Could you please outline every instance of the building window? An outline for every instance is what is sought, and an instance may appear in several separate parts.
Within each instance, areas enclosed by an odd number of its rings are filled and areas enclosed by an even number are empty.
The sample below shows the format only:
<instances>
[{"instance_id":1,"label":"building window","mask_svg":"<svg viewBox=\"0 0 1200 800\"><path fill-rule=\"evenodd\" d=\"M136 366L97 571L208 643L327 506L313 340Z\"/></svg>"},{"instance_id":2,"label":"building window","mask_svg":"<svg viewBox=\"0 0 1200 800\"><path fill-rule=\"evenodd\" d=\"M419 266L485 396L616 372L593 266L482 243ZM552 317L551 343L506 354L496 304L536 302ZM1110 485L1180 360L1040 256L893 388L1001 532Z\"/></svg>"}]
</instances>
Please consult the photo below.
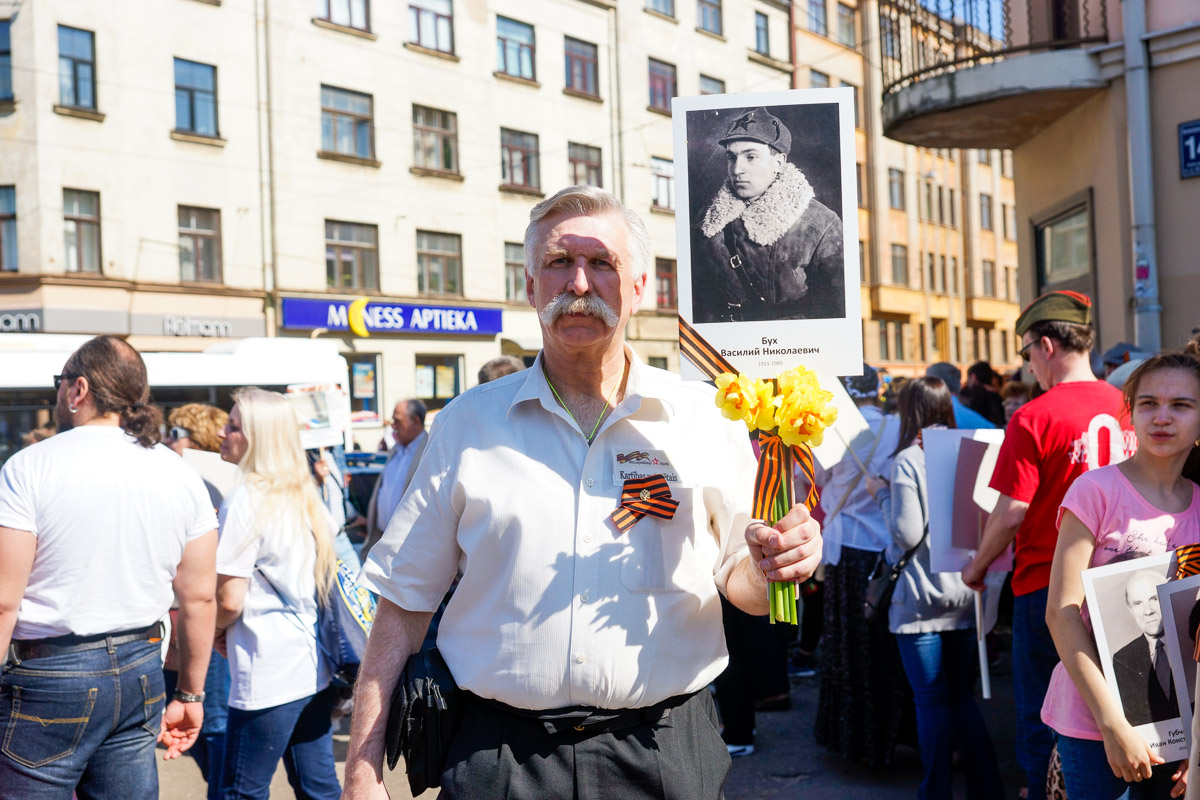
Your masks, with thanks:
<instances>
[{"instance_id":1,"label":"building window","mask_svg":"<svg viewBox=\"0 0 1200 800\"><path fill-rule=\"evenodd\" d=\"M418 291L423 294L462 295L461 272L461 237L456 234L451 234L417 231Z\"/></svg>"},{"instance_id":2,"label":"building window","mask_svg":"<svg viewBox=\"0 0 1200 800\"><path fill-rule=\"evenodd\" d=\"M176 130L206 136L214 137L218 136L216 93L215 66L174 58L175 80Z\"/></svg>"},{"instance_id":3,"label":"building window","mask_svg":"<svg viewBox=\"0 0 1200 800\"><path fill-rule=\"evenodd\" d=\"M101 273L101 243L99 201L99 193L91 191L64 189L63 194L65 258L66 271L71 272Z\"/></svg>"},{"instance_id":4,"label":"building window","mask_svg":"<svg viewBox=\"0 0 1200 800\"><path fill-rule=\"evenodd\" d=\"M995 261L984 259L981 262L981 284L982 294L987 297L996 297L996 272Z\"/></svg>"},{"instance_id":5,"label":"building window","mask_svg":"<svg viewBox=\"0 0 1200 800\"><path fill-rule=\"evenodd\" d=\"M11 77L11 54L10 31L10 20L0 20L0 101L13 100L13 95Z\"/></svg>"},{"instance_id":6,"label":"building window","mask_svg":"<svg viewBox=\"0 0 1200 800\"><path fill-rule=\"evenodd\" d=\"M879 357L883 360L890 360L890 342L888 334L888 323L882 320L877 322L878 333Z\"/></svg>"},{"instance_id":7,"label":"building window","mask_svg":"<svg viewBox=\"0 0 1200 800\"><path fill-rule=\"evenodd\" d=\"M652 188L652 206L661 209L674 210L674 174L673 161L656 157L651 157Z\"/></svg>"},{"instance_id":8,"label":"building window","mask_svg":"<svg viewBox=\"0 0 1200 800\"><path fill-rule=\"evenodd\" d=\"M770 52L769 37L769 19L765 13L755 11L755 51L764 56L769 56Z\"/></svg>"},{"instance_id":9,"label":"building window","mask_svg":"<svg viewBox=\"0 0 1200 800\"><path fill-rule=\"evenodd\" d=\"M927 253L926 256L927 267L925 275L925 285L931 292L935 292L939 291L936 280L935 257L934 253Z\"/></svg>"},{"instance_id":10,"label":"building window","mask_svg":"<svg viewBox=\"0 0 1200 800\"><path fill-rule=\"evenodd\" d=\"M17 271L18 266L17 249L17 222L14 186L0 186L0 271Z\"/></svg>"},{"instance_id":11,"label":"building window","mask_svg":"<svg viewBox=\"0 0 1200 800\"><path fill-rule=\"evenodd\" d=\"M842 3L838 3L837 15L838 33L838 41L845 46L853 48L857 46L856 45L855 9Z\"/></svg>"},{"instance_id":12,"label":"building window","mask_svg":"<svg viewBox=\"0 0 1200 800\"><path fill-rule=\"evenodd\" d=\"M602 157L600 148L568 142L568 148L570 177L573 185L590 185L598 187L602 187Z\"/></svg>"},{"instance_id":13,"label":"building window","mask_svg":"<svg viewBox=\"0 0 1200 800\"><path fill-rule=\"evenodd\" d=\"M597 76L598 53L596 45L565 36L565 84L568 89L591 96L599 96Z\"/></svg>"},{"instance_id":14,"label":"building window","mask_svg":"<svg viewBox=\"0 0 1200 800\"><path fill-rule=\"evenodd\" d=\"M860 163L856 163L856 183L857 203L859 207L865 207L863 180L863 165Z\"/></svg>"},{"instance_id":15,"label":"building window","mask_svg":"<svg viewBox=\"0 0 1200 800\"><path fill-rule=\"evenodd\" d=\"M317 18L339 25L369 32L369 23L368 4L367 0L317 0Z\"/></svg>"},{"instance_id":16,"label":"building window","mask_svg":"<svg viewBox=\"0 0 1200 800\"><path fill-rule=\"evenodd\" d=\"M937 221L940 223L945 223L946 219L945 210L945 190L943 186L938 186L937 194L938 202L938 208Z\"/></svg>"},{"instance_id":17,"label":"building window","mask_svg":"<svg viewBox=\"0 0 1200 800\"><path fill-rule=\"evenodd\" d=\"M1006 299L1012 299L1013 292L1012 289L1012 274L1014 270L1009 267L1003 267L1003 282L1001 285L1002 297Z\"/></svg>"},{"instance_id":18,"label":"building window","mask_svg":"<svg viewBox=\"0 0 1200 800\"><path fill-rule=\"evenodd\" d=\"M889 183L889 200L890 208L905 211L904 171L897 169L891 167L888 171Z\"/></svg>"},{"instance_id":19,"label":"building window","mask_svg":"<svg viewBox=\"0 0 1200 800\"><path fill-rule=\"evenodd\" d=\"M1015 209L1014 205L1002 205L1003 215L1004 238L1010 240L1015 240L1017 236Z\"/></svg>"},{"instance_id":20,"label":"building window","mask_svg":"<svg viewBox=\"0 0 1200 800\"><path fill-rule=\"evenodd\" d=\"M677 277L676 260L657 257L655 261L656 277L657 305L659 309L670 310L678 309Z\"/></svg>"},{"instance_id":21,"label":"building window","mask_svg":"<svg viewBox=\"0 0 1200 800\"><path fill-rule=\"evenodd\" d=\"M379 289L377 236L377 227L372 225L325 220L326 246L327 287L332 288Z\"/></svg>"},{"instance_id":22,"label":"building window","mask_svg":"<svg viewBox=\"0 0 1200 800\"><path fill-rule=\"evenodd\" d=\"M457 127L456 114L450 112L414 105L413 110L414 145L414 165L421 168L457 174L459 170L457 151Z\"/></svg>"},{"instance_id":23,"label":"building window","mask_svg":"<svg viewBox=\"0 0 1200 800\"><path fill-rule=\"evenodd\" d=\"M323 85L321 89L322 123L322 151L366 159L373 158L373 147L372 96Z\"/></svg>"},{"instance_id":24,"label":"building window","mask_svg":"<svg viewBox=\"0 0 1200 800\"><path fill-rule=\"evenodd\" d=\"M987 149L979 149L977 154L978 156L978 160L981 165L990 165L990 151Z\"/></svg>"},{"instance_id":25,"label":"building window","mask_svg":"<svg viewBox=\"0 0 1200 800\"><path fill-rule=\"evenodd\" d=\"M950 227L957 227L956 200L956 194L955 189L951 188L947 190L948 192L948 223Z\"/></svg>"},{"instance_id":26,"label":"building window","mask_svg":"<svg viewBox=\"0 0 1200 800\"><path fill-rule=\"evenodd\" d=\"M534 65L535 42L533 25L497 16L497 44L498 72L507 75L532 81L536 79Z\"/></svg>"},{"instance_id":27,"label":"building window","mask_svg":"<svg viewBox=\"0 0 1200 800\"><path fill-rule=\"evenodd\" d=\"M959 278L957 257L951 255L950 260L950 278L952 282L953 292L957 294L960 290L960 282Z\"/></svg>"},{"instance_id":28,"label":"building window","mask_svg":"<svg viewBox=\"0 0 1200 800\"><path fill-rule=\"evenodd\" d=\"M839 85L843 88L852 88L853 102L854 124L856 128L861 128L860 111L860 100L858 87L846 81L842 80Z\"/></svg>"},{"instance_id":29,"label":"building window","mask_svg":"<svg viewBox=\"0 0 1200 800\"><path fill-rule=\"evenodd\" d=\"M94 43L94 32L58 25L60 103L65 106L95 110L97 106Z\"/></svg>"},{"instance_id":30,"label":"building window","mask_svg":"<svg viewBox=\"0 0 1200 800\"><path fill-rule=\"evenodd\" d=\"M896 58L896 50L895 25L892 19L888 17L882 17L880 20L880 27L882 42L882 50L885 57Z\"/></svg>"},{"instance_id":31,"label":"building window","mask_svg":"<svg viewBox=\"0 0 1200 800\"><path fill-rule=\"evenodd\" d=\"M1003 177L1011 179L1013 176L1013 161L1012 152L1008 150L1003 150L1001 153L1001 172Z\"/></svg>"},{"instance_id":32,"label":"building window","mask_svg":"<svg viewBox=\"0 0 1200 800\"><path fill-rule=\"evenodd\" d=\"M907 252L906 246L899 244L891 244L891 283L902 286L908 286L909 282Z\"/></svg>"},{"instance_id":33,"label":"building window","mask_svg":"<svg viewBox=\"0 0 1200 800\"><path fill-rule=\"evenodd\" d=\"M980 229L989 231L993 230L992 209L992 199L991 195L984 193L980 193Z\"/></svg>"},{"instance_id":34,"label":"building window","mask_svg":"<svg viewBox=\"0 0 1200 800\"><path fill-rule=\"evenodd\" d=\"M933 184L927 180L924 185L924 203L922 209L922 219L929 221L933 220Z\"/></svg>"},{"instance_id":35,"label":"building window","mask_svg":"<svg viewBox=\"0 0 1200 800\"><path fill-rule=\"evenodd\" d=\"M501 129L502 161L502 181L504 185L536 190L540 190L540 178L538 148L538 135L506 129Z\"/></svg>"},{"instance_id":36,"label":"building window","mask_svg":"<svg viewBox=\"0 0 1200 800\"><path fill-rule=\"evenodd\" d=\"M698 14L699 26L702 30L719 35L722 33L721 9L721 0L698 0Z\"/></svg>"},{"instance_id":37,"label":"building window","mask_svg":"<svg viewBox=\"0 0 1200 800\"><path fill-rule=\"evenodd\" d=\"M676 69L674 65L651 58L649 62L649 102L651 107L664 111L669 112L671 100L676 94Z\"/></svg>"},{"instance_id":38,"label":"building window","mask_svg":"<svg viewBox=\"0 0 1200 800\"><path fill-rule=\"evenodd\" d=\"M725 82L702 74L699 80L700 95L704 95L721 94L725 93Z\"/></svg>"},{"instance_id":39,"label":"building window","mask_svg":"<svg viewBox=\"0 0 1200 800\"><path fill-rule=\"evenodd\" d=\"M428 409L441 409L462 391L462 367L463 357L459 355L415 355L415 396L424 402Z\"/></svg>"},{"instance_id":40,"label":"building window","mask_svg":"<svg viewBox=\"0 0 1200 800\"><path fill-rule=\"evenodd\" d=\"M409 0L409 42L428 49L446 53L454 53L452 0Z\"/></svg>"},{"instance_id":41,"label":"building window","mask_svg":"<svg viewBox=\"0 0 1200 800\"><path fill-rule=\"evenodd\" d=\"M523 244L513 243L505 243L506 301L514 303L527 303L526 283Z\"/></svg>"},{"instance_id":42,"label":"building window","mask_svg":"<svg viewBox=\"0 0 1200 800\"><path fill-rule=\"evenodd\" d=\"M645 8L670 17L675 17L675 9L674 0L646 0Z\"/></svg>"},{"instance_id":43,"label":"building window","mask_svg":"<svg viewBox=\"0 0 1200 800\"><path fill-rule=\"evenodd\" d=\"M344 356L350 369L350 380L351 424L355 426L378 426L380 422L380 388L382 383L380 379L380 355L367 353L345 353Z\"/></svg>"},{"instance_id":44,"label":"building window","mask_svg":"<svg viewBox=\"0 0 1200 800\"><path fill-rule=\"evenodd\" d=\"M1038 226L1036 236L1040 284L1039 291L1048 285L1056 285L1064 281L1085 278L1091 274L1092 266L1091 234L1089 220L1089 209L1085 206Z\"/></svg>"},{"instance_id":45,"label":"building window","mask_svg":"<svg viewBox=\"0 0 1200 800\"><path fill-rule=\"evenodd\" d=\"M809 74L810 82L810 88L830 88L830 75L810 68Z\"/></svg>"},{"instance_id":46,"label":"building window","mask_svg":"<svg viewBox=\"0 0 1200 800\"><path fill-rule=\"evenodd\" d=\"M182 281L220 282L222 278L222 262L220 216L219 210L179 206L178 211L180 268Z\"/></svg>"},{"instance_id":47,"label":"building window","mask_svg":"<svg viewBox=\"0 0 1200 800\"><path fill-rule=\"evenodd\" d=\"M859 240L858 246L860 265L860 280L863 284L872 283L868 261L868 256L864 240Z\"/></svg>"},{"instance_id":48,"label":"building window","mask_svg":"<svg viewBox=\"0 0 1200 800\"><path fill-rule=\"evenodd\" d=\"M647 360L648 366L659 369L665 370L669 369L667 357L657 356L650 356Z\"/></svg>"},{"instance_id":49,"label":"building window","mask_svg":"<svg viewBox=\"0 0 1200 800\"><path fill-rule=\"evenodd\" d=\"M823 36L827 36L827 12L825 0L808 0L808 7L807 11L808 21L808 29L812 32Z\"/></svg>"},{"instance_id":50,"label":"building window","mask_svg":"<svg viewBox=\"0 0 1200 800\"><path fill-rule=\"evenodd\" d=\"M893 339L893 355L895 360L902 361L905 357L904 339L905 329L905 323L897 321L888 323L892 329Z\"/></svg>"}]
</instances>

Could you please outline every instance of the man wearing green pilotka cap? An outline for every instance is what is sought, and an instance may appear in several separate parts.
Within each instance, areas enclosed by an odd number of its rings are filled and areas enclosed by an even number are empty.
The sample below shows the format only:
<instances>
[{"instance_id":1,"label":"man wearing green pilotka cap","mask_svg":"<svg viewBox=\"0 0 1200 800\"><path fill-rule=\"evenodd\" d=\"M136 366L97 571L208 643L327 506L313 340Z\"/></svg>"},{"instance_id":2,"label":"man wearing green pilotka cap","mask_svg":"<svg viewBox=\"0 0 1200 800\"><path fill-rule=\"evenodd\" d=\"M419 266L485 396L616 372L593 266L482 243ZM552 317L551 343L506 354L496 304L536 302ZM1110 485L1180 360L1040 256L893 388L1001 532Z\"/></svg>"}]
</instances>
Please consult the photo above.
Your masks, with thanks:
<instances>
[{"instance_id":1,"label":"man wearing green pilotka cap","mask_svg":"<svg viewBox=\"0 0 1200 800\"><path fill-rule=\"evenodd\" d=\"M1068 290L1044 294L1024 308L1014 328L1021 339L1020 354L1045 393L1015 411L1009 423L990 486L1001 494L994 511L989 517L976 556L961 573L965 584L982 591L987 568L1015 542L1013 648L1014 697L1017 715L1016 738L1017 759L1027 776L1030 800L1044 799L1047 769L1052 745L1050 729L1042 721L1042 707L1053 670L1059 659L1045 620L1050 569L1057 540L1057 514L1064 495L1074 479L1087 470L1124 460L1137 446L1118 390L1093 376L1089 355L1093 344L1092 303L1089 296Z\"/></svg>"}]
</instances>

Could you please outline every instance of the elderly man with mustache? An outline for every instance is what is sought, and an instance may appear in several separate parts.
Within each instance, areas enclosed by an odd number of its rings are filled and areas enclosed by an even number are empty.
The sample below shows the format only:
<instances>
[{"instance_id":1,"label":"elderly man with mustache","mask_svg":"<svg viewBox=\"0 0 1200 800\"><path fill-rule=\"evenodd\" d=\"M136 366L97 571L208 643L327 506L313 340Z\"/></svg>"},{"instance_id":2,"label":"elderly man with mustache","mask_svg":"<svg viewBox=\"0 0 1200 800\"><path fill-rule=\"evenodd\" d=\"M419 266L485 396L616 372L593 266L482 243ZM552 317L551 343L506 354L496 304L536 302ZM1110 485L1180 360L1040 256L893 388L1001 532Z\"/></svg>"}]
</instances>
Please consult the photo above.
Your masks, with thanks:
<instances>
[{"instance_id":1,"label":"elderly man with mustache","mask_svg":"<svg viewBox=\"0 0 1200 800\"><path fill-rule=\"evenodd\" d=\"M344 798L381 798L386 707L405 659L418 650L432 613L456 574L462 575L439 628L438 647L468 699L441 778L442 797L454 799L719 798L730 763L706 687L727 665L719 592L750 613L767 613L767 577L804 581L820 563L820 527L798 506L772 528L749 517L755 462L744 428L720 416L710 388L646 366L624 341L625 326L643 302L651 253L647 229L612 193L576 185L535 206L525 238L528 297L539 313L544 346L532 368L477 387L438 414L426 453L410 489L364 567L362 581L382 598L359 677ZM614 523L614 513L649 480L670 493L669 511L639 517L631 527Z\"/></svg>"}]
</instances>

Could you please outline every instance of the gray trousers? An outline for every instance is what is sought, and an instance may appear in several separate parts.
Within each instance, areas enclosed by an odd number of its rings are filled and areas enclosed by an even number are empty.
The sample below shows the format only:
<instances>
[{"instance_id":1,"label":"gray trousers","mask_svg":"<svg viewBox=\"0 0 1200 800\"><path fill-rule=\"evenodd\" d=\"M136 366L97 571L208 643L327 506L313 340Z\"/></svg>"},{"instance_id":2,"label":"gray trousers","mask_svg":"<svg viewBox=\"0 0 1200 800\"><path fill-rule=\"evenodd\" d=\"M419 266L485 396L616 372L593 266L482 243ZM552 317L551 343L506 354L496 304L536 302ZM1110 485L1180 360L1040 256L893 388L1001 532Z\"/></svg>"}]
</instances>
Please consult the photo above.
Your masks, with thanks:
<instances>
[{"instance_id":1,"label":"gray trousers","mask_svg":"<svg viewBox=\"0 0 1200 800\"><path fill-rule=\"evenodd\" d=\"M701 691L673 707L665 715L649 721L585 724L582 731L559 720L526 716L533 712L514 713L470 695L459 730L450 748L438 800L706 800L721 800L723 787L732 762L718 732L716 710L709 691Z\"/></svg>"}]
</instances>

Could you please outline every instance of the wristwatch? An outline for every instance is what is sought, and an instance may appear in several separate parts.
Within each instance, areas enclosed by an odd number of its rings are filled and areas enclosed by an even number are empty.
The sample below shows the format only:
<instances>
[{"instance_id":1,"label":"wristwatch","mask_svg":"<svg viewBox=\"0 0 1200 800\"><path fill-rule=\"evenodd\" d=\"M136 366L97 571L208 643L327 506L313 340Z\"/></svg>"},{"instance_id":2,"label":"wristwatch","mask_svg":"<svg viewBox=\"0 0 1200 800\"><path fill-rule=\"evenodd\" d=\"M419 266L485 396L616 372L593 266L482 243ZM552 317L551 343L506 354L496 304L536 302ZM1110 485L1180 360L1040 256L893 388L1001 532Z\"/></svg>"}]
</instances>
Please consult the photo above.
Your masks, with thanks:
<instances>
[{"instance_id":1,"label":"wristwatch","mask_svg":"<svg viewBox=\"0 0 1200 800\"><path fill-rule=\"evenodd\" d=\"M192 694L176 689L173 695L174 700L184 703L200 703L204 701L205 697L205 693L201 692L197 694Z\"/></svg>"}]
</instances>

